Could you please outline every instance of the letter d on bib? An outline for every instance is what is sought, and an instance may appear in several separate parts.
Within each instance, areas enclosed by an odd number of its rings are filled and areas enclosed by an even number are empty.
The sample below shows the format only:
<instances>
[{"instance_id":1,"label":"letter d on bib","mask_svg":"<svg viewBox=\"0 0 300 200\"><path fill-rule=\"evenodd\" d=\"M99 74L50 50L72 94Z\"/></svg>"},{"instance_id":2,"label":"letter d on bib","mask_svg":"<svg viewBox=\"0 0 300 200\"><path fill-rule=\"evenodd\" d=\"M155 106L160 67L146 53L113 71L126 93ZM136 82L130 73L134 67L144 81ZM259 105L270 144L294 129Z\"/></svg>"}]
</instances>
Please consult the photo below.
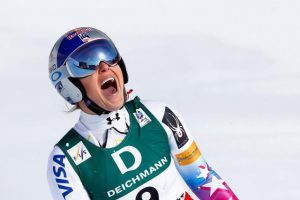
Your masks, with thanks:
<instances>
[{"instance_id":1,"label":"letter d on bib","mask_svg":"<svg viewBox=\"0 0 300 200\"><path fill-rule=\"evenodd\" d=\"M141 163L142 159L142 157L140 153L135 147L131 146L127 146L113 153L112 156L119 169L122 174L124 174L129 171L132 171L138 168ZM127 152L133 155L134 159L134 163L129 167L127 169L127 167L124 163L121 157L120 158L120 154L125 153L123 152Z\"/></svg>"}]
</instances>

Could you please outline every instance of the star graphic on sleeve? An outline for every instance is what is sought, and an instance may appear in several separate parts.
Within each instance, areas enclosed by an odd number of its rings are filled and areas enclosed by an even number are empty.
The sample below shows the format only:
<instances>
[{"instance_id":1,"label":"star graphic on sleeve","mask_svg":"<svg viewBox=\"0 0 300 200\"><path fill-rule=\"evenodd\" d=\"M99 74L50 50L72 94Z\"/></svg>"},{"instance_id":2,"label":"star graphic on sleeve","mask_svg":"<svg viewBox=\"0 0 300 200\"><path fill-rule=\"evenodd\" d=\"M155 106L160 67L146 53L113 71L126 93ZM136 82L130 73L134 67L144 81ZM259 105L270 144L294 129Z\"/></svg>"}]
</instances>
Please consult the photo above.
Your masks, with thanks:
<instances>
[{"instance_id":1,"label":"star graphic on sleeve","mask_svg":"<svg viewBox=\"0 0 300 200\"><path fill-rule=\"evenodd\" d=\"M209 172L207 165L204 166L202 165L199 166L200 174L195 178L202 178L207 179Z\"/></svg>"},{"instance_id":2,"label":"star graphic on sleeve","mask_svg":"<svg viewBox=\"0 0 300 200\"><path fill-rule=\"evenodd\" d=\"M216 178L218 177L213 176L211 182L208 183L202 186L199 187L204 188L210 188L210 198L213 195L216 190L221 189L227 190L227 188L225 186L224 184L223 186L224 180L220 179Z\"/></svg>"}]
</instances>

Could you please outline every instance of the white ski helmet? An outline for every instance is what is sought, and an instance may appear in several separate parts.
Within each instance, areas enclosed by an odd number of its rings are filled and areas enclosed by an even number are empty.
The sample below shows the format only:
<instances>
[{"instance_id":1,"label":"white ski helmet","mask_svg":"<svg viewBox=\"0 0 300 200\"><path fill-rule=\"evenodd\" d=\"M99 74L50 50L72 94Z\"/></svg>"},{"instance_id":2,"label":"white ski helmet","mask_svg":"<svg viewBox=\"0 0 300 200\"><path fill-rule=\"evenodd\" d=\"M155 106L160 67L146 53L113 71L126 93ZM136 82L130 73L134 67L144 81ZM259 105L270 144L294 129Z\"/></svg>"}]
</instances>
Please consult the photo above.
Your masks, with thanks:
<instances>
[{"instance_id":1,"label":"white ski helmet","mask_svg":"<svg viewBox=\"0 0 300 200\"><path fill-rule=\"evenodd\" d=\"M60 95L71 104L75 104L83 100L88 107L95 113L100 114L107 111L101 108L89 99L86 94L85 90L78 78L81 78L93 74L98 67L100 62L103 61L111 65L118 64L121 68L125 85L128 81L128 76L124 62L117 49L110 38L104 33L94 28L88 27L80 27L70 31L61 36L52 48L49 58L49 76L52 83Z\"/></svg>"}]
</instances>

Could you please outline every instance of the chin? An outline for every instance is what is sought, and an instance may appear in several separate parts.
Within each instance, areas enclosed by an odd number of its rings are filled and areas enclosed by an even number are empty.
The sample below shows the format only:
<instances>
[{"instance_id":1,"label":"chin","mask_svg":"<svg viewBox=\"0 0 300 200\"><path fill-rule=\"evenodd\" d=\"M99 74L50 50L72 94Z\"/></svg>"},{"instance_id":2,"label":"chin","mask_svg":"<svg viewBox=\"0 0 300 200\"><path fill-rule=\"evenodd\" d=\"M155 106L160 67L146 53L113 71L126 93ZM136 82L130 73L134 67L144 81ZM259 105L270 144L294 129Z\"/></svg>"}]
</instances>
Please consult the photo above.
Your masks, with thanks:
<instances>
[{"instance_id":1,"label":"chin","mask_svg":"<svg viewBox=\"0 0 300 200\"><path fill-rule=\"evenodd\" d=\"M112 78L106 78L101 84L100 89L98 92L98 97L99 101L97 103L99 106L108 111L114 111L119 109L124 105L125 99L126 98L124 94L124 85L122 88L119 84L119 83L118 79Z\"/></svg>"},{"instance_id":2,"label":"chin","mask_svg":"<svg viewBox=\"0 0 300 200\"><path fill-rule=\"evenodd\" d=\"M104 104L105 106L103 108L109 111L114 111L119 109L122 108L123 104L124 106L124 97L118 97L120 98L112 99L107 99L107 100Z\"/></svg>"},{"instance_id":3,"label":"chin","mask_svg":"<svg viewBox=\"0 0 300 200\"><path fill-rule=\"evenodd\" d=\"M123 103L122 105L114 106L109 106L106 108L105 109L105 110L110 111L116 111L120 109L121 107L122 109Z\"/></svg>"}]
</instances>

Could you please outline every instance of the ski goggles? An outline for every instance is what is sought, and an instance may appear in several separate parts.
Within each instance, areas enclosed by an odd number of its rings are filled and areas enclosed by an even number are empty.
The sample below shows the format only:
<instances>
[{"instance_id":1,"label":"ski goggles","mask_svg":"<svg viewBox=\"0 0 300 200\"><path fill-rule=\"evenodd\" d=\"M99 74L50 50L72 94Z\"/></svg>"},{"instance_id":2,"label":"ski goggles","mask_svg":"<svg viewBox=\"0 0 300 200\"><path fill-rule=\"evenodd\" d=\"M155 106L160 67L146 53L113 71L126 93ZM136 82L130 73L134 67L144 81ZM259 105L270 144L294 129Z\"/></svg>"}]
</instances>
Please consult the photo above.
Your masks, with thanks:
<instances>
[{"instance_id":1,"label":"ski goggles","mask_svg":"<svg viewBox=\"0 0 300 200\"><path fill-rule=\"evenodd\" d=\"M69 73L72 77L76 77L78 78L88 76L94 73L98 68L101 62L104 62L111 66L113 66L117 64L121 58L116 48L110 41L104 39L100 39L91 42L78 49L67 58L65 65Z\"/></svg>"}]
</instances>

